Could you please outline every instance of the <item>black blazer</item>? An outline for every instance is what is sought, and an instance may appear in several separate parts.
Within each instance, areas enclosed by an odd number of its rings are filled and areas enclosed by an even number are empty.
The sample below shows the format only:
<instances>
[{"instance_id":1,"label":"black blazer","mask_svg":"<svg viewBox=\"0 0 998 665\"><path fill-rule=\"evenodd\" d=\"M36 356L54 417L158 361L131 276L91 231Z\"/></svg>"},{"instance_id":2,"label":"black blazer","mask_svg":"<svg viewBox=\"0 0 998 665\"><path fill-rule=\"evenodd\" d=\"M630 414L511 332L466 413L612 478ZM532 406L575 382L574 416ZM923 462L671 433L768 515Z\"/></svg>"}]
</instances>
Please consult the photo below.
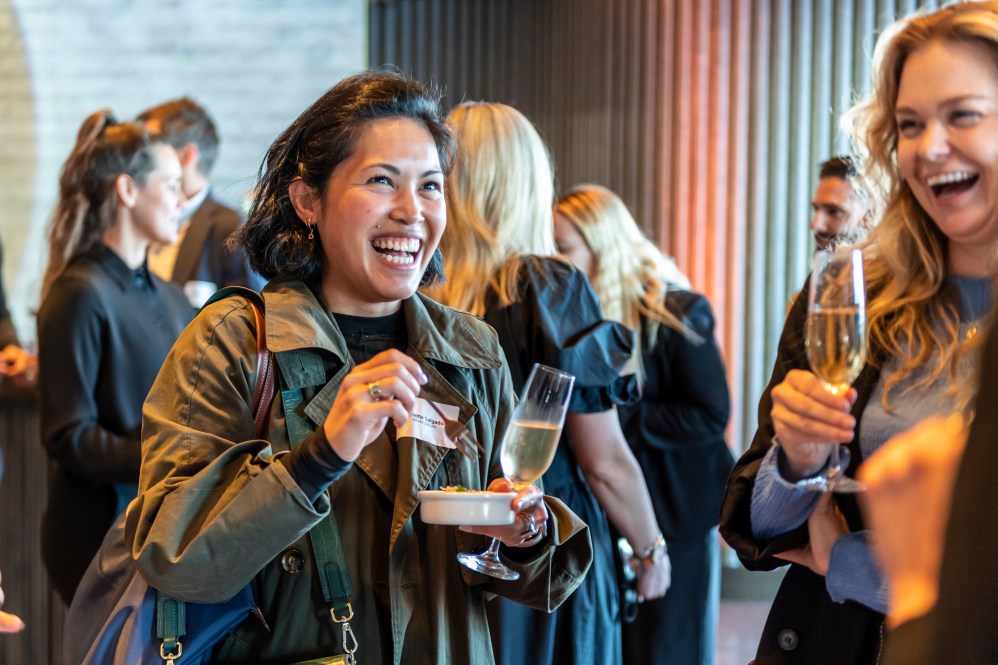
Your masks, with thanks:
<instances>
[{"instance_id":1,"label":"black blazer","mask_svg":"<svg viewBox=\"0 0 998 665\"><path fill-rule=\"evenodd\" d=\"M264 283L261 277L251 270L244 254L230 251L225 245L226 239L239 227L243 220L237 211L219 202L210 195L205 200L192 215L188 229L179 247L171 281L183 285L192 280L211 282L218 288L235 285L261 289Z\"/></svg>"},{"instance_id":2,"label":"black blazer","mask_svg":"<svg viewBox=\"0 0 998 665\"><path fill-rule=\"evenodd\" d=\"M666 325L659 326L652 348L648 351L647 321L642 320L641 336L647 347L642 355L645 377L640 400L635 404L618 407L623 432L645 476L658 522L667 539L702 538L704 533L718 523L718 509L726 480L734 461L723 437L731 409L725 370L714 336L714 318L708 300L700 294L678 290L667 293L665 307L704 340L699 345Z\"/></svg>"},{"instance_id":3,"label":"black blazer","mask_svg":"<svg viewBox=\"0 0 998 665\"><path fill-rule=\"evenodd\" d=\"M828 596L824 578L803 567L792 563L775 599L760 642L756 663L760 665L780 664L829 665L876 663L879 657L883 640L883 615L855 602L836 603ZM806 522L799 528L766 541L757 541L752 534L750 507L755 478L763 458L771 446L774 433L770 412L772 407L771 389L782 381L791 369L808 369L805 342L807 298L796 298L784 325L770 382L760 400L758 411L759 425L750 447L737 462L728 480L721 506L720 532L748 570L771 570L788 564L773 554L804 545L808 538ZM857 434L862 414L879 379L878 365L884 353L874 347L869 355L876 360L867 364L854 384L859 396L851 412L857 421ZM855 495L837 493L834 498L852 531L864 530L863 522ZM853 476L862 459L858 435L849 445L851 457L847 475Z\"/></svg>"}]
</instances>

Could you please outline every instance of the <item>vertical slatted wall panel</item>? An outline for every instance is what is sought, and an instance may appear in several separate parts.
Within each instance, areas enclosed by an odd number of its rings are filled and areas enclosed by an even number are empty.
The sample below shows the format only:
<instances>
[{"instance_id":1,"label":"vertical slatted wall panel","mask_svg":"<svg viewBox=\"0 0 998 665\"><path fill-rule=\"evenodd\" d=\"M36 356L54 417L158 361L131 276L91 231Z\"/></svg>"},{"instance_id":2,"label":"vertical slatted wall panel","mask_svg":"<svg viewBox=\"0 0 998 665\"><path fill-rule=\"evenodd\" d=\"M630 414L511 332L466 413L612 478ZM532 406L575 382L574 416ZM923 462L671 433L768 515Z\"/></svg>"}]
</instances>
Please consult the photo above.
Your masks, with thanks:
<instances>
[{"instance_id":1,"label":"vertical slatted wall panel","mask_svg":"<svg viewBox=\"0 0 998 665\"><path fill-rule=\"evenodd\" d=\"M620 193L643 226L678 263L714 305L731 381L733 403L732 446L742 448L755 428L755 406L770 372L788 299L804 280L810 256L809 207L819 161L848 150L848 141L839 128L839 117L869 84L870 60L877 32L896 17L920 7L936 8L940 2L918 0L389 0L371 0L371 64L392 63L424 80L435 80L448 88L447 103L476 98L514 104L535 122L554 154L559 188L586 181L601 183Z\"/></svg>"}]
</instances>

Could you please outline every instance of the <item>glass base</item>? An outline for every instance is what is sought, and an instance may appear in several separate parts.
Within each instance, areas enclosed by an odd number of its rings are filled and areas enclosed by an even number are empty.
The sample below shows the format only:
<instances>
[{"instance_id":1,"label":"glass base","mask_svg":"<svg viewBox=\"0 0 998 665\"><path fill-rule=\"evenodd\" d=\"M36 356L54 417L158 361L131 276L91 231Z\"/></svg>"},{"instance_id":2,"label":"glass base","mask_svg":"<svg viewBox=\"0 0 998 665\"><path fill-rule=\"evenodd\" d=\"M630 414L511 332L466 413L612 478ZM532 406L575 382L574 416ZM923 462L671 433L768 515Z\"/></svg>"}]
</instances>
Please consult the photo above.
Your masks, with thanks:
<instances>
[{"instance_id":1,"label":"glass base","mask_svg":"<svg viewBox=\"0 0 998 665\"><path fill-rule=\"evenodd\" d=\"M838 468L832 468L823 474L798 481L795 485L798 489L817 492L854 493L865 491L866 486L852 478L848 477Z\"/></svg>"},{"instance_id":2,"label":"glass base","mask_svg":"<svg viewBox=\"0 0 998 665\"><path fill-rule=\"evenodd\" d=\"M479 554L465 553L458 553L457 558L460 563L470 569L483 574L500 579L509 581L516 580L520 577L520 573L509 568L496 559L493 559L487 556L488 553Z\"/></svg>"}]
</instances>

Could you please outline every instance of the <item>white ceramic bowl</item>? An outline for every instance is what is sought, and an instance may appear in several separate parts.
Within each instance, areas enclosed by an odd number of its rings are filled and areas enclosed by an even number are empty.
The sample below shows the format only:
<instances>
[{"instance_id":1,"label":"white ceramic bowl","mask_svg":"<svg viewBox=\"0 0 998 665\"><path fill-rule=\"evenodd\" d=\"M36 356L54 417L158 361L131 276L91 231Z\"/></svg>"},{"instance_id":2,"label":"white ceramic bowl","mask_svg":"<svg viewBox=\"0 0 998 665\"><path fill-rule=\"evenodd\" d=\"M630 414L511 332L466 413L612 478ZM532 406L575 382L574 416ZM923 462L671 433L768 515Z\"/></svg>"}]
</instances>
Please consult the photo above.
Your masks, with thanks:
<instances>
[{"instance_id":1,"label":"white ceramic bowl","mask_svg":"<svg viewBox=\"0 0 998 665\"><path fill-rule=\"evenodd\" d=\"M423 522L431 524L481 526L506 525L515 521L515 513L511 507L512 499L516 494L511 492L424 490L418 492L420 499L420 512Z\"/></svg>"}]
</instances>

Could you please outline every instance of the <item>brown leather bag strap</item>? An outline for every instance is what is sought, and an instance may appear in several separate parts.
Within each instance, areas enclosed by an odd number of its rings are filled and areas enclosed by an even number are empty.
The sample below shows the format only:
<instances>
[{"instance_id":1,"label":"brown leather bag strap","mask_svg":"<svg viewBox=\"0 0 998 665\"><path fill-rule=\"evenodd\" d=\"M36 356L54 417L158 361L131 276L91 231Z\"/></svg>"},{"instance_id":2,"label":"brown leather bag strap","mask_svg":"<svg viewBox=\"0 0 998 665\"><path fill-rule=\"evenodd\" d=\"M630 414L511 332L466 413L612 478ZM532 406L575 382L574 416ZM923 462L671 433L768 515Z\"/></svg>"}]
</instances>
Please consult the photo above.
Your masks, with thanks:
<instances>
[{"instance_id":1,"label":"brown leather bag strap","mask_svg":"<svg viewBox=\"0 0 998 665\"><path fill-rule=\"evenodd\" d=\"M262 296L257 292L246 287L230 286L219 290L206 302L204 306L232 295L239 295L245 298L253 311L255 324L257 348L256 379L251 405L254 419L257 437L262 438L265 430L271 405L275 395L275 370L273 356L266 345L265 305Z\"/></svg>"}]
</instances>

